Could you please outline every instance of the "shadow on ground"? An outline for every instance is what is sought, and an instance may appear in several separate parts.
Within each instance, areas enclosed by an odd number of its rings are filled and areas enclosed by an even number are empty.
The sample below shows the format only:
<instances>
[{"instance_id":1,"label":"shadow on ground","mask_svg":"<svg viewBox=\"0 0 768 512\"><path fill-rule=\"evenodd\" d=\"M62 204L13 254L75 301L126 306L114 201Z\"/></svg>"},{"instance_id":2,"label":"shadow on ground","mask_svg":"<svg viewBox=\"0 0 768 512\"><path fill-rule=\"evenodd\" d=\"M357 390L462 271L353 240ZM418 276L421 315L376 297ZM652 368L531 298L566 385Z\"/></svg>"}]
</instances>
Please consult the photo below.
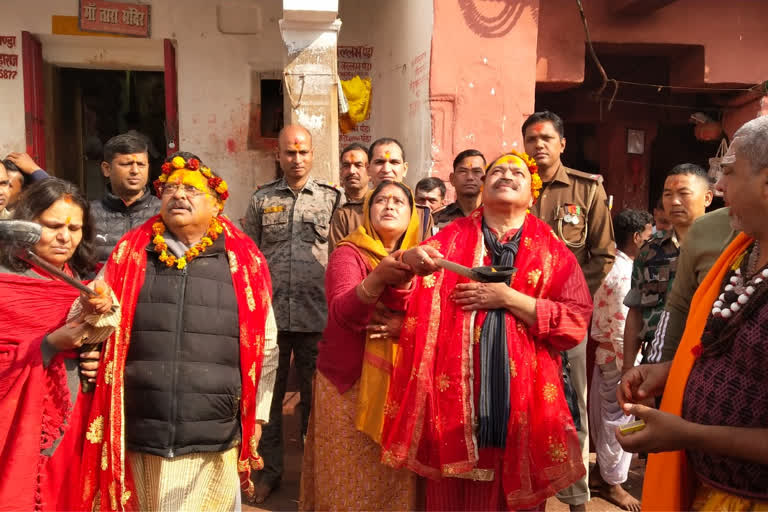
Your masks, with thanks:
<instances>
[{"instance_id":1,"label":"shadow on ground","mask_svg":"<svg viewBox=\"0 0 768 512\"><path fill-rule=\"evenodd\" d=\"M286 396L283 405L283 428L285 447L285 472L281 485L263 504L256 506L243 505L243 511L298 511L299 487L301 471L302 450L300 438L300 421L299 414L296 410L299 400L299 393L294 371L292 367ZM627 491L640 500L645 463L634 456L628 480L624 486ZM621 509L601 498L598 492L593 491L592 499L587 506L588 512L595 512L616 511ZM556 512L565 512L569 510L567 505L560 502L554 497L547 501L547 511ZM593 466L596 457L593 452L590 458Z\"/></svg>"}]
</instances>

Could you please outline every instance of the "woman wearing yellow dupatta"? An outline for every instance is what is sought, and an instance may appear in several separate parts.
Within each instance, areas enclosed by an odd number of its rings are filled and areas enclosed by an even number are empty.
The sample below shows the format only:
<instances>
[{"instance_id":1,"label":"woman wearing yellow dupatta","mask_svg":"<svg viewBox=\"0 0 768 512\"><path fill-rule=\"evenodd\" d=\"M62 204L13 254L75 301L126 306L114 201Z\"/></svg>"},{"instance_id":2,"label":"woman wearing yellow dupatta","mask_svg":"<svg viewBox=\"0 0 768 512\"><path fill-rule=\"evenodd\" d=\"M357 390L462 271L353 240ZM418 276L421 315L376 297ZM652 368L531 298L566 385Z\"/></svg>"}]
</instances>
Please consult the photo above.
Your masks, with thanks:
<instances>
[{"instance_id":1,"label":"woman wearing yellow dupatta","mask_svg":"<svg viewBox=\"0 0 768 512\"><path fill-rule=\"evenodd\" d=\"M384 181L365 197L363 225L339 243L330 257L326 273L326 293L329 312L327 325L320 343L314 387L312 412L304 450L300 510L412 510L419 507L418 477L405 470L395 470L380 463L380 440L390 375L397 351L399 328L411 286L412 274L409 266L399 261L401 251L417 245L419 220L412 193L403 183ZM386 327L369 327L369 321L375 310L392 319Z\"/></svg>"},{"instance_id":2,"label":"woman wearing yellow dupatta","mask_svg":"<svg viewBox=\"0 0 768 512\"><path fill-rule=\"evenodd\" d=\"M768 225L764 222L768 212L768 117L761 117L749 122L737 131L730 149L723 159L723 174L717 185L729 205L732 227L743 230L723 252L694 295L684 334L673 361L654 365L642 365L623 375L619 393L625 412L645 421L645 428L635 433L616 435L625 450L651 452L646 469L642 503L643 510L726 510L731 511L768 510L768 346L765 327L768 323ZM632 403L655 395L664 394L660 411Z\"/></svg>"}]
</instances>

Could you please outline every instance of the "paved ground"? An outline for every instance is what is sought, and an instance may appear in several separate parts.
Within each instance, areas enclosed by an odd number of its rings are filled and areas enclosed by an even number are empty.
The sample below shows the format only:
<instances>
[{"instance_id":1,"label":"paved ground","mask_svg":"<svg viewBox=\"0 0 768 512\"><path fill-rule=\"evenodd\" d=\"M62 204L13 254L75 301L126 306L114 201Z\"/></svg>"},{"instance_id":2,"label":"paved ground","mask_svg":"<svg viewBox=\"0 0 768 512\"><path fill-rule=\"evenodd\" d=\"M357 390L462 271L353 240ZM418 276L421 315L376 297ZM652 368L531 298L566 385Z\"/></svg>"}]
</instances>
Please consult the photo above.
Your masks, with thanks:
<instances>
[{"instance_id":1,"label":"paved ground","mask_svg":"<svg viewBox=\"0 0 768 512\"><path fill-rule=\"evenodd\" d=\"M282 484L260 507L243 506L243 511L294 511L298 509L299 486L302 454L299 430L299 415L295 408L298 403L299 394L294 382L289 382L289 389L284 402L284 438L286 446L285 461L285 473L283 477ZM629 480L624 486L630 493L639 499L641 494L644 469L644 463L635 458L630 471ZM587 510L593 512L615 511L621 509L593 494L592 500L588 503ZM568 511L568 507L552 497L547 504L547 511L556 512L563 512ZM591 458L594 463L594 453Z\"/></svg>"}]
</instances>

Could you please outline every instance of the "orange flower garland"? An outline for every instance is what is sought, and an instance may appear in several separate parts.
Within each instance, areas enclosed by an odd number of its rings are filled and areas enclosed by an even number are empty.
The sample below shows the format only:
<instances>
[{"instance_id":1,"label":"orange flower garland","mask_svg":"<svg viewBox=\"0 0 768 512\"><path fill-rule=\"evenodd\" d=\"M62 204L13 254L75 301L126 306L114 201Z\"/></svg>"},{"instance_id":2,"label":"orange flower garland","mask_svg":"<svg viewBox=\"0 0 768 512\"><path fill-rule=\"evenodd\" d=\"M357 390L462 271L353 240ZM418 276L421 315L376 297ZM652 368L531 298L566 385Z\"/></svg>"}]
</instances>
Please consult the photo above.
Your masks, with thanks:
<instances>
[{"instance_id":1,"label":"orange flower garland","mask_svg":"<svg viewBox=\"0 0 768 512\"><path fill-rule=\"evenodd\" d=\"M214 217L211 221L210 225L206 233L199 242L192 247L188 249L183 257L177 259L176 256L168 252L168 247L163 236L166 228L163 222L159 221L153 224L152 228L154 236L152 241L156 252L160 253L159 260L165 263L169 268L175 265L179 269L183 269L190 261L204 252L218 237L222 233L223 228L217 217Z\"/></svg>"},{"instance_id":2,"label":"orange flower garland","mask_svg":"<svg viewBox=\"0 0 768 512\"><path fill-rule=\"evenodd\" d=\"M217 193L222 203L228 199L229 195L227 183L221 177L215 176L209 168L201 165L201 162L195 158L191 158L187 160L180 156L176 156L169 162L165 162L161 167L162 172L160 176L154 183L155 189L158 196L160 196L162 191L162 187L167 181L169 177L175 170L184 169L195 171L199 170L207 180L209 188Z\"/></svg>"},{"instance_id":3,"label":"orange flower garland","mask_svg":"<svg viewBox=\"0 0 768 512\"><path fill-rule=\"evenodd\" d=\"M539 174L538 173L538 166L534 159L524 152L521 152L513 149L498 158L487 167L488 171L500 160L506 156L510 155L514 155L525 163L531 175L531 190L534 202L538 199L541 190L543 186L543 183Z\"/></svg>"}]
</instances>

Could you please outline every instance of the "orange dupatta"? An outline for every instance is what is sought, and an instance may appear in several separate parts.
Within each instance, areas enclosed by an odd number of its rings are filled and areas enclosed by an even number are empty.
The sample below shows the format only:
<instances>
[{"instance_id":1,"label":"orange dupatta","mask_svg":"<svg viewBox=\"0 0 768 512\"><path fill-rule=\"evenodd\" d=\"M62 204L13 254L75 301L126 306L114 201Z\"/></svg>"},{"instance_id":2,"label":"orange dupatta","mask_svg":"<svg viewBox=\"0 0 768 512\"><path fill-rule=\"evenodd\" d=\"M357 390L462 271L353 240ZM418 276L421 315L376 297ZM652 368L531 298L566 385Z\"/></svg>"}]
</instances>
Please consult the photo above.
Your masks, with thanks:
<instances>
[{"instance_id":1,"label":"orange dupatta","mask_svg":"<svg viewBox=\"0 0 768 512\"><path fill-rule=\"evenodd\" d=\"M726 248L710 270L694 295L684 333L670 369L660 410L681 416L685 391L689 375L697 358L693 349L700 345L703 332L713 304L719 293L722 282L734 262L749 246L754 240L741 232ZM642 505L643 511L656 511L689 510L694 496L693 475L688 469L685 451L680 450L669 452L649 454L644 480Z\"/></svg>"},{"instance_id":2,"label":"orange dupatta","mask_svg":"<svg viewBox=\"0 0 768 512\"><path fill-rule=\"evenodd\" d=\"M390 338L382 339L372 339L367 333L359 391L355 422L356 428L380 444L384 418L384 409L393 367L397 354L397 341ZM363 224L340 242L337 246L344 245L354 246L368 261L371 269L375 268L388 253L372 225L370 217L370 202L373 191L366 194L363 209ZM411 193L411 215L407 229L403 236L398 248L404 250L414 247L419 244L419 217L415 202Z\"/></svg>"}]
</instances>

